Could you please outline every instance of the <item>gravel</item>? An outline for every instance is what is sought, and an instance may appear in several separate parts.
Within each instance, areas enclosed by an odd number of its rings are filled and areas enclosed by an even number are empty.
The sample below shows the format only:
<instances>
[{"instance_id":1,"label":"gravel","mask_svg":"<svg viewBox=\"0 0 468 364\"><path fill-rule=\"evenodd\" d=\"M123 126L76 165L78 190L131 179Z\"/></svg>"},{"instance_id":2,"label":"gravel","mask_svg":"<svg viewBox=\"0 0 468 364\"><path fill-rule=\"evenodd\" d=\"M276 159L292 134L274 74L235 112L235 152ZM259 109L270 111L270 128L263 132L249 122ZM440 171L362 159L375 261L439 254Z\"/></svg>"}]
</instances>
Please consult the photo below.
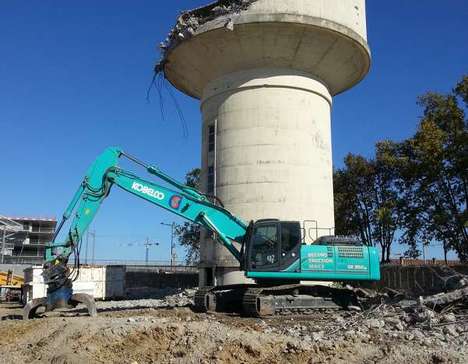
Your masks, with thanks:
<instances>
[{"instance_id":1,"label":"gravel","mask_svg":"<svg viewBox=\"0 0 468 364\"><path fill-rule=\"evenodd\" d=\"M347 363L466 363L468 359L468 344L466 316L459 312L426 312L427 308L402 309L396 306L379 305L363 312L334 311L316 311L306 316L258 318L248 318L224 314L198 314L191 311L190 307L181 307L191 301L193 291L180 291L158 299L129 301L99 302L101 313L97 318L56 316L43 319L26 321L6 319L0 326L0 333L4 339L5 350L0 353L0 363L19 362L33 362L78 363L82 362L165 363ZM5 310L4 315L12 315L11 311Z\"/></svg>"}]
</instances>

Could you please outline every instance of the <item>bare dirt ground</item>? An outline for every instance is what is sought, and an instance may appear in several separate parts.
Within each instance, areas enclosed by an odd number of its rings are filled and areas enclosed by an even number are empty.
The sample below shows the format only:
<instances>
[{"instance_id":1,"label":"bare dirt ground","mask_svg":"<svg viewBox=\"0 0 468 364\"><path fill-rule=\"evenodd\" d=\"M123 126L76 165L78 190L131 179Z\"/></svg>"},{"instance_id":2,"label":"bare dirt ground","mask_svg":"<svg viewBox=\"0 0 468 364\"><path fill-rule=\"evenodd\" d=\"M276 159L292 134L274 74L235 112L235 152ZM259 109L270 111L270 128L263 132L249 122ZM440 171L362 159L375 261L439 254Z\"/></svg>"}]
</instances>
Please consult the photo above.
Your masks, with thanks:
<instances>
[{"instance_id":1,"label":"bare dirt ground","mask_svg":"<svg viewBox=\"0 0 468 364\"><path fill-rule=\"evenodd\" d=\"M49 317L26 321L19 320L22 311L20 306L11 304L0 305L0 334L1 342L0 363L250 363L464 363L468 363L468 342L466 317L452 314L436 314L427 310L410 316L391 307L378 307L368 312L316 312L311 315L290 317L281 316L265 319L246 318L228 314L196 314L187 306L188 298L179 295L161 300L122 301L97 303L99 315L96 319L85 316L83 309L65 313L55 313Z\"/></svg>"}]
</instances>

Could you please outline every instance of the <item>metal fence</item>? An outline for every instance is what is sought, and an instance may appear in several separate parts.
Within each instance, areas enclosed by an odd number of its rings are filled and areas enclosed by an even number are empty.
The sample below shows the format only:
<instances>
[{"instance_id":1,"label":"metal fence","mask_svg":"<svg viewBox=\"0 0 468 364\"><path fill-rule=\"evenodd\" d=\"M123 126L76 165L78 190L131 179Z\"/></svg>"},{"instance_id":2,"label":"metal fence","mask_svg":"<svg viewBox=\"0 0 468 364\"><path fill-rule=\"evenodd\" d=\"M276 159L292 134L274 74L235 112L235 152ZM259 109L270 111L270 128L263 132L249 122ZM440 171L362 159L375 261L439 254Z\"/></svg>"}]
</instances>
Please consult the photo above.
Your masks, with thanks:
<instances>
[{"instance_id":1,"label":"metal fence","mask_svg":"<svg viewBox=\"0 0 468 364\"><path fill-rule=\"evenodd\" d=\"M198 273L198 266L186 266L178 265L180 266L160 265L125 265L127 271L136 272L146 272L150 271L153 272L155 271L163 273Z\"/></svg>"},{"instance_id":2,"label":"metal fence","mask_svg":"<svg viewBox=\"0 0 468 364\"><path fill-rule=\"evenodd\" d=\"M130 265L141 266L145 265L158 266L171 266L171 260L142 260L120 259L96 259L92 260L88 259L88 264L95 265ZM187 266L186 262L182 261L174 261L172 265L175 266ZM81 264L86 263L81 258ZM73 257L69 260L73 262Z\"/></svg>"},{"instance_id":3,"label":"metal fence","mask_svg":"<svg viewBox=\"0 0 468 364\"><path fill-rule=\"evenodd\" d=\"M82 266L99 266L122 265L132 269L133 271L142 270L142 271L150 269L153 270L157 270L167 272L198 272L198 264L191 265L187 265L185 261L177 261L172 263L168 260L151 260L147 261L143 260L135 260L115 259L111 260L107 259L95 259L94 262L90 262L86 265L82 260L81 263ZM69 262L70 265L74 265L74 261L72 258Z\"/></svg>"},{"instance_id":4,"label":"metal fence","mask_svg":"<svg viewBox=\"0 0 468 364\"><path fill-rule=\"evenodd\" d=\"M449 265L447 266L458 265L462 263L458 260L450 260L444 261L446 260L432 259L409 259L402 258L398 259L391 259L389 263L388 264L407 266L411 266L432 265Z\"/></svg>"},{"instance_id":5,"label":"metal fence","mask_svg":"<svg viewBox=\"0 0 468 364\"><path fill-rule=\"evenodd\" d=\"M2 263L9 264L18 264L37 265L42 265L44 262L44 258L41 256L4 256L4 262Z\"/></svg>"}]
</instances>

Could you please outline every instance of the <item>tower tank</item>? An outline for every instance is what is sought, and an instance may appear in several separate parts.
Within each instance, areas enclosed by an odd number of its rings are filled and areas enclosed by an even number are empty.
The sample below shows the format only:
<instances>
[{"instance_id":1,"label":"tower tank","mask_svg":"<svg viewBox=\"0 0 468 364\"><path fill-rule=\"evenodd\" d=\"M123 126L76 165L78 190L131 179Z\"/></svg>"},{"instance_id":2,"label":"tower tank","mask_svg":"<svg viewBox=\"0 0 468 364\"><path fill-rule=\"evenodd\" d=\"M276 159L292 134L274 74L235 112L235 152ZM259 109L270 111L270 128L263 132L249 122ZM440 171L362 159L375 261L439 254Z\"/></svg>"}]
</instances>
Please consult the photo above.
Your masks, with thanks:
<instances>
[{"instance_id":1,"label":"tower tank","mask_svg":"<svg viewBox=\"0 0 468 364\"><path fill-rule=\"evenodd\" d=\"M159 67L172 85L184 93L200 100L203 124L202 131L202 163L201 184L204 192L215 195L222 200L226 208L246 221L268 218L302 221L305 233L304 239L308 244L318 236L333 233L334 219L332 168L331 121L332 97L351 88L365 77L369 70L371 57L367 40L365 0L234 0L216 2L181 14L175 27L162 47L164 51ZM238 263L224 247L212 241L205 233L201 246L200 285L220 285L244 282Z\"/></svg>"}]
</instances>

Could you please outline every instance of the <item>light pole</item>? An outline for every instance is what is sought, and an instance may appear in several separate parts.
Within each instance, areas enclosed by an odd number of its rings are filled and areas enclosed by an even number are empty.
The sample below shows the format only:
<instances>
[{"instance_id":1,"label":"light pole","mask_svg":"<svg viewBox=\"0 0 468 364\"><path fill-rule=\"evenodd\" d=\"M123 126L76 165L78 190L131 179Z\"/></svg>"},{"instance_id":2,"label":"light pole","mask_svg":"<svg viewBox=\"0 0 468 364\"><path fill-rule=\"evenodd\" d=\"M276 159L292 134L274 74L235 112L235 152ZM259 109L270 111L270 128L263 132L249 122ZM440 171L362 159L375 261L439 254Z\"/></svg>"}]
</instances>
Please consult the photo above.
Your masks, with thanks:
<instances>
[{"instance_id":1,"label":"light pole","mask_svg":"<svg viewBox=\"0 0 468 364\"><path fill-rule=\"evenodd\" d=\"M145 265L148 265L149 259L149 247L152 246L157 246L160 244L158 243L151 243L149 239L150 238L146 238L146 240L144 244L146 250L145 253Z\"/></svg>"},{"instance_id":2,"label":"light pole","mask_svg":"<svg viewBox=\"0 0 468 364\"><path fill-rule=\"evenodd\" d=\"M89 236L92 236L92 254L91 265L94 265L95 263L95 253L96 235L96 231L94 230L93 232L89 231L87 232L86 239L86 250L85 263L87 263L88 247Z\"/></svg>"},{"instance_id":3,"label":"light pole","mask_svg":"<svg viewBox=\"0 0 468 364\"><path fill-rule=\"evenodd\" d=\"M2 244L1 257L1 262L3 265L4 261L5 248L6 234L6 228L4 225L3 230Z\"/></svg>"},{"instance_id":4,"label":"light pole","mask_svg":"<svg viewBox=\"0 0 468 364\"><path fill-rule=\"evenodd\" d=\"M90 234L89 229L86 233L85 250L85 265L89 264L88 263L88 253L89 237Z\"/></svg>"},{"instance_id":5,"label":"light pole","mask_svg":"<svg viewBox=\"0 0 468 364\"><path fill-rule=\"evenodd\" d=\"M167 226L171 227L171 233L170 252L170 264L172 268L174 264L175 252L174 232L175 226L175 222L173 222L170 224L161 222L161 225Z\"/></svg>"}]
</instances>

